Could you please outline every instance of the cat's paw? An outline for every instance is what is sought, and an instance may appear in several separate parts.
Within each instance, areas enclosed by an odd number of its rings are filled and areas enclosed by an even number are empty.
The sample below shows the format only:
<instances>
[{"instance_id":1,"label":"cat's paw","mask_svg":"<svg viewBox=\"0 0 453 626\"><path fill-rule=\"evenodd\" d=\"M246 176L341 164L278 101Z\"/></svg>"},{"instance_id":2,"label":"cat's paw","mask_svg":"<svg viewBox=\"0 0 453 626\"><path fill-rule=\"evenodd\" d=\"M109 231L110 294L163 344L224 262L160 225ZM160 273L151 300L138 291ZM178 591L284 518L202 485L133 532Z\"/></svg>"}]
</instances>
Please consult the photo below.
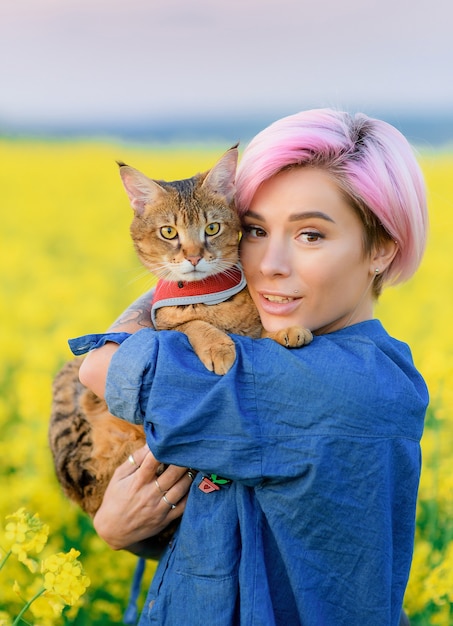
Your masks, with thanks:
<instances>
[{"instance_id":1,"label":"cat's paw","mask_svg":"<svg viewBox=\"0 0 453 626\"><path fill-rule=\"evenodd\" d=\"M263 331L262 337L266 337L272 339L281 345L288 348L297 348L311 343L313 336L310 330L299 326L293 326L277 331L271 332Z\"/></svg>"},{"instance_id":2,"label":"cat's paw","mask_svg":"<svg viewBox=\"0 0 453 626\"><path fill-rule=\"evenodd\" d=\"M201 320L193 320L177 327L177 329L186 334L193 349L198 357L207 369L219 375L223 375L227 373L234 363L236 356L236 351L234 342L226 333L209 323Z\"/></svg>"},{"instance_id":3,"label":"cat's paw","mask_svg":"<svg viewBox=\"0 0 453 626\"><path fill-rule=\"evenodd\" d=\"M207 369L219 375L224 375L231 369L236 357L236 351L234 343L230 338L226 337L214 343L204 345L202 350L196 352L198 356Z\"/></svg>"}]
</instances>

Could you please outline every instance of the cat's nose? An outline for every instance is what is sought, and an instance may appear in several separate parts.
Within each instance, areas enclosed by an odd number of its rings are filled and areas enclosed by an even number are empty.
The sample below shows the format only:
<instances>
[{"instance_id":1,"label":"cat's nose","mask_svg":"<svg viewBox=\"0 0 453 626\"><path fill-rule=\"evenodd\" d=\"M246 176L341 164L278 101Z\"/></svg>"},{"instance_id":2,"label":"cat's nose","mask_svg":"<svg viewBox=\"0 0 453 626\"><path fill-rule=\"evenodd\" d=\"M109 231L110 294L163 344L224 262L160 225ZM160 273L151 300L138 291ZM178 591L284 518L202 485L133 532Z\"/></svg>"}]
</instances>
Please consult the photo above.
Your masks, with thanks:
<instances>
[{"instance_id":1,"label":"cat's nose","mask_svg":"<svg viewBox=\"0 0 453 626\"><path fill-rule=\"evenodd\" d=\"M201 256L187 256L186 258L194 267L198 264L201 259Z\"/></svg>"}]
</instances>

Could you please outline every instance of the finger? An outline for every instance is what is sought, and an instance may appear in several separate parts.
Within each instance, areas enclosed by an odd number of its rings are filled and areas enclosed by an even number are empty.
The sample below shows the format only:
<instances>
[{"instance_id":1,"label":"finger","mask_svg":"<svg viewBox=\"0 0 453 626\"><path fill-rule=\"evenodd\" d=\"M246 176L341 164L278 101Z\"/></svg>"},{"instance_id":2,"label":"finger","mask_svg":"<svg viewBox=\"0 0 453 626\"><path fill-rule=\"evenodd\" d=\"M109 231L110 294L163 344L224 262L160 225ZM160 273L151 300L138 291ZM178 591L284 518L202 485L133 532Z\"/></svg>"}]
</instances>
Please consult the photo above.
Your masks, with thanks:
<instances>
[{"instance_id":1,"label":"finger","mask_svg":"<svg viewBox=\"0 0 453 626\"><path fill-rule=\"evenodd\" d=\"M158 478L158 487L161 492L165 492L172 488L187 472L189 469L173 465L169 465L162 473Z\"/></svg>"},{"instance_id":2,"label":"finger","mask_svg":"<svg viewBox=\"0 0 453 626\"><path fill-rule=\"evenodd\" d=\"M177 501L168 493L162 496L161 501L161 508L165 522L165 526L166 525L183 514L188 498L188 494L185 495Z\"/></svg>"},{"instance_id":3,"label":"finger","mask_svg":"<svg viewBox=\"0 0 453 626\"><path fill-rule=\"evenodd\" d=\"M155 474L161 464L155 457L146 445L144 449L145 454L144 454L142 459L141 466L143 468L143 472L147 474Z\"/></svg>"},{"instance_id":4,"label":"finger","mask_svg":"<svg viewBox=\"0 0 453 626\"><path fill-rule=\"evenodd\" d=\"M186 470L182 477L172 486L167 490L163 492L160 488L160 483L158 482L156 486L159 488L160 493L162 493L162 500L172 509L171 505L177 505L181 502L186 499L196 473L194 470Z\"/></svg>"},{"instance_id":5,"label":"finger","mask_svg":"<svg viewBox=\"0 0 453 626\"><path fill-rule=\"evenodd\" d=\"M149 445L144 445L143 447L139 448L133 453L136 463L141 466L144 462L146 457L150 457L150 459L154 459L155 460L148 446Z\"/></svg>"},{"instance_id":6,"label":"finger","mask_svg":"<svg viewBox=\"0 0 453 626\"><path fill-rule=\"evenodd\" d=\"M175 510L177 506L178 502L173 502L167 498L167 494L165 492L162 497L162 501L168 506L170 506L171 510Z\"/></svg>"},{"instance_id":7,"label":"finger","mask_svg":"<svg viewBox=\"0 0 453 626\"><path fill-rule=\"evenodd\" d=\"M128 458L116 469L117 478L124 478L136 472L146 461L148 472L154 463L154 474L159 464L151 453L147 445L136 450L128 456Z\"/></svg>"}]
</instances>

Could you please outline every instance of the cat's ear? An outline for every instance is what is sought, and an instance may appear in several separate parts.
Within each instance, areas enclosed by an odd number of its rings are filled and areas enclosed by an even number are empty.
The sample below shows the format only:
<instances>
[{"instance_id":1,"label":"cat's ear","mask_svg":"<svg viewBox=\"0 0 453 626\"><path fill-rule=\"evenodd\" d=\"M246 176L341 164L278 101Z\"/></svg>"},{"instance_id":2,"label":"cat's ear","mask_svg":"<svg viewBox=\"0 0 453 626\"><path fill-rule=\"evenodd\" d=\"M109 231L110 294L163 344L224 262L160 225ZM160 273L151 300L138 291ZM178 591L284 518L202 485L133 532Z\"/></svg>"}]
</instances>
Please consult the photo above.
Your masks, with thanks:
<instances>
[{"instance_id":1,"label":"cat's ear","mask_svg":"<svg viewBox=\"0 0 453 626\"><path fill-rule=\"evenodd\" d=\"M232 202L235 192L235 179L238 157L238 144L228 150L208 173L201 187L213 193L222 195L227 200L228 204Z\"/></svg>"},{"instance_id":2,"label":"cat's ear","mask_svg":"<svg viewBox=\"0 0 453 626\"><path fill-rule=\"evenodd\" d=\"M144 213L146 204L154 203L166 195L167 191L156 182L135 169L121 162L117 162L120 168L120 175L131 205L135 212L140 215Z\"/></svg>"}]
</instances>

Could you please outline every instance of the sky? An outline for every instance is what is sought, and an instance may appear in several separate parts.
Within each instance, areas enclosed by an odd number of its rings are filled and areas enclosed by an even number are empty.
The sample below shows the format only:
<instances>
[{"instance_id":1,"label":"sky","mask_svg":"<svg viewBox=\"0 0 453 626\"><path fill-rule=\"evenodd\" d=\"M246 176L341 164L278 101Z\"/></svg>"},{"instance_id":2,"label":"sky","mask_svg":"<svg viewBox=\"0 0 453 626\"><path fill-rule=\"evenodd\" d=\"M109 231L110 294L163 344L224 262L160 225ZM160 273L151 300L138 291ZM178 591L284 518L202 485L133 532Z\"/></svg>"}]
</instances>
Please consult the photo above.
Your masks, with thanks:
<instances>
[{"instance_id":1,"label":"sky","mask_svg":"<svg viewBox=\"0 0 453 626\"><path fill-rule=\"evenodd\" d=\"M0 124L14 123L126 122L139 119L158 120L216 117L227 118L289 114L305 108L332 106L375 114L381 110L430 115L453 112L453 43L452 39L453 3L449 0L16 0L0 3Z\"/></svg>"}]
</instances>

